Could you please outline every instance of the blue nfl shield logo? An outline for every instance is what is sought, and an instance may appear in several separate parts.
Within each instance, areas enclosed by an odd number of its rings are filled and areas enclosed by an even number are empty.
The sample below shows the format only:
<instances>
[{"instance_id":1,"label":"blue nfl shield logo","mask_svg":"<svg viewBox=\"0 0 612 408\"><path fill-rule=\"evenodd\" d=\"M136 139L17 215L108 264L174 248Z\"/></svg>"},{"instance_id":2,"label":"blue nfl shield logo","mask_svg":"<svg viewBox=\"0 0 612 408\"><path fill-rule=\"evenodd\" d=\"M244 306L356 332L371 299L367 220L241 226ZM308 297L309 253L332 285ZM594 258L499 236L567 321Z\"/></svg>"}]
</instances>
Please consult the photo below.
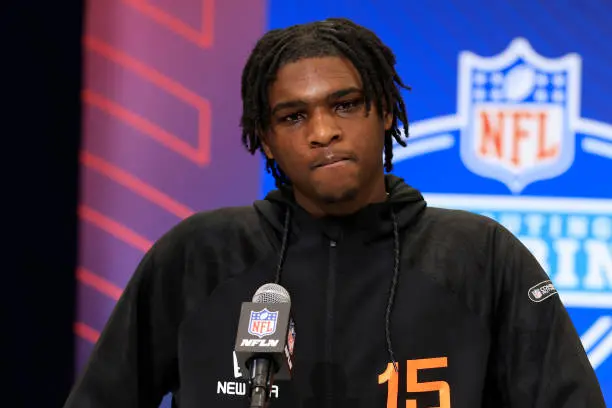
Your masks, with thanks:
<instances>
[{"instance_id":1,"label":"blue nfl shield logo","mask_svg":"<svg viewBox=\"0 0 612 408\"><path fill-rule=\"evenodd\" d=\"M249 326L248 330L249 334L256 336L260 338L274 334L276 330L277 324L278 312L274 312L270 311L265 307L262 311L251 311L250 316Z\"/></svg>"},{"instance_id":2,"label":"blue nfl shield logo","mask_svg":"<svg viewBox=\"0 0 612 408\"><path fill-rule=\"evenodd\" d=\"M577 54L569 54L557 59L548 59L536 53L525 39L519 38L514 40L506 50L494 57L482 57L469 52L462 52L459 58L458 111L461 122L461 157L467 167L476 174L501 181L514 193L519 193L532 182L556 177L568 170L574 160L575 148L575 129L580 113L580 82L581 60Z\"/></svg>"}]
</instances>

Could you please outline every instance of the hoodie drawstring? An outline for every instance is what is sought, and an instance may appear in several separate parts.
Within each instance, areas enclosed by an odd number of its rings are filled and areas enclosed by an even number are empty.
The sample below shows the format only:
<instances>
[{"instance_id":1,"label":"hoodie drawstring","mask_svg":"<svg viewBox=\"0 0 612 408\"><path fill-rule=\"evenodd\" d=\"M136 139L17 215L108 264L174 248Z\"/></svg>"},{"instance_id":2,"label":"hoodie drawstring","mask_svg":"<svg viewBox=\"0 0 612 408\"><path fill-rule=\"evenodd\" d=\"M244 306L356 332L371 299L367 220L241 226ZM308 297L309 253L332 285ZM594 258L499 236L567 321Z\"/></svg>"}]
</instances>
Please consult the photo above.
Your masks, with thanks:
<instances>
[{"instance_id":1,"label":"hoodie drawstring","mask_svg":"<svg viewBox=\"0 0 612 408\"><path fill-rule=\"evenodd\" d=\"M387 346L387 351L397 373L398 367L394 355L391 338L390 321L391 313L394 305L395 295L398 284L400 264L400 251L399 228L395 212L391 209L391 214L393 226L394 242L394 264L392 282L387 303L385 318L385 334ZM287 208L285 215L284 227L279 259L276 272L275 283L280 284L281 273L285 261L288 243L288 238L290 233L291 211Z\"/></svg>"},{"instance_id":2,"label":"hoodie drawstring","mask_svg":"<svg viewBox=\"0 0 612 408\"><path fill-rule=\"evenodd\" d=\"M388 352L396 372L398 372L398 368L393 351L390 330L390 318L394 302L399 277L400 261L399 229L397 219L395 212L391 209L391 214L393 226L394 240L394 264L392 282L389 294L386 311L385 320L385 332Z\"/></svg>"},{"instance_id":3,"label":"hoodie drawstring","mask_svg":"<svg viewBox=\"0 0 612 408\"><path fill-rule=\"evenodd\" d=\"M282 268L285 260L287 249L288 238L290 233L290 229L291 213L288 207L285 214L285 220L284 224L282 241L279 258L277 266L275 281L276 284L280 284L280 280Z\"/></svg>"}]
</instances>

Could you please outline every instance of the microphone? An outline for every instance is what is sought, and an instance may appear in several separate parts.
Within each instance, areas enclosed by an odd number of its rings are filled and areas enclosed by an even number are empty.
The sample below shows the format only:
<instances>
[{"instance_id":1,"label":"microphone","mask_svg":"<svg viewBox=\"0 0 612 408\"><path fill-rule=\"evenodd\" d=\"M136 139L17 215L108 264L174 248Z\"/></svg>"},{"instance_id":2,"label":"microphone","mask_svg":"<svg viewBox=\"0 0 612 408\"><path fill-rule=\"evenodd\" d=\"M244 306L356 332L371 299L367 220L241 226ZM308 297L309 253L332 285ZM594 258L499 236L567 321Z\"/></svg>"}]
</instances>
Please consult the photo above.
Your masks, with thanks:
<instances>
[{"instance_id":1,"label":"microphone","mask_svg":"<svg viewBox=\"0 0 612 408\"><path fill-rule=\"evenodd\" d=\"M295 339L295 325L291 315L291 297L285 288L277 284L269 283L262 286L256 291L251 302L243 302L241 310L235 345L235 351L239 366L244 372L248 372L248 380L250 403L250 408L261 408L266 407L270 397L270 393L274 380L291 380L293 372L293 354Z\"/></svg>"}]
</instances>

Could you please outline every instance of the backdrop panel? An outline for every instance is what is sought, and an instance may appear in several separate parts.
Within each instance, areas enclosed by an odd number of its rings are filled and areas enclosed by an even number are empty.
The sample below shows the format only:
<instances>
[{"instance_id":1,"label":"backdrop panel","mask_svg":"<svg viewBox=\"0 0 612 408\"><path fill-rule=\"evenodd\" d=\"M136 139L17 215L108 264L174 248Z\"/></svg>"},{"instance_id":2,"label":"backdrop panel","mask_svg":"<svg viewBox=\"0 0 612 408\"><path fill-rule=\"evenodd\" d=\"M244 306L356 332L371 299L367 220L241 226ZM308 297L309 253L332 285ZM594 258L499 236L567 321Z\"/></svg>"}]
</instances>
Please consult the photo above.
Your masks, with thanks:
<instances>
[{"instance_id":1,"label":"backdrop panel","mask_svg":"<svg viewBox=\"0 0 612 408\"><path fill-rule=\"evenodd\" d=\"M413 91L405 95L411 121L409 146L395 149L395 173L425 193L430 205L463 209L484 214L501 221L528 246L550 275L571 315L603 388L608 404L612 404L612 205L612 105L608 102L612 95L612 49L606 42L612 35L612 2L582 1L579 7L570 7L568 2L496 1L342 1L308 0L271 0L270 29L337 16L348 17L374 30L396 52L400 74ZM271 176L265 175L262 195L274 187Z\"/></svg>"},{"instance_id":2,"label":"backdrop panel","mask_svg":"<svg viewBox=\"0 0 612 408\"><path fill-rule=\"evenodd\" d=\"M242 67L256 39L264 30L265 9L263 0L185 0L175 1L149 0L98 0L88 2L84 40L85 64L83 97L84 111L83 145L80 157L81 169L80 234L78 312L75 328L77 339L77 370L80 371L123 288L146 250L166 231L192 212L225 206L250 204L259 194L261 186L258 158L251 157L241 145L239 123L241 107L240 78Z\"/></svg>"}]
</instances>

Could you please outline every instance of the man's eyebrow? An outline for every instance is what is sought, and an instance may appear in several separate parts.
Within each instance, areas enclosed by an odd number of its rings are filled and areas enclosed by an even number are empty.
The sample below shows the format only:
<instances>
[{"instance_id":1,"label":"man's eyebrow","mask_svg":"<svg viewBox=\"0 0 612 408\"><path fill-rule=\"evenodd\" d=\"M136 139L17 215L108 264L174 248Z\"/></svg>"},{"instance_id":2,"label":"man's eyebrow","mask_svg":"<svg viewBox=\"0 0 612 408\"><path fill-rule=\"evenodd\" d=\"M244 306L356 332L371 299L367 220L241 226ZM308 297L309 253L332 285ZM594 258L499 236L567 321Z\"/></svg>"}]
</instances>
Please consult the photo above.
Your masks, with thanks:
<instances>
[{"instance_id":1,"label":"man's eyebrow","mask_svg":"<svg viewBox=\"0 0 612 408\"><path fill-rule=\"evenodd\" d=\"M291 100L277 103L272 109L270 114L274 115L279 111L285 109L305 108L308 104L307 102L299 99L295 100ZM364 92L360 88L356 87L349 87L347 88L341 89L331 93L325 98L328 100L334 100L347 95L360 93Z\"/></svg>"},{"instance_id":2,"label":"man's eyebrow","mask_svg":"<svg viewBox=\"0 0 612 408\"><path fill-rule=\"evenodd\" d=\"M343 89L334 92L329 95L328 95L327 99L335 99L348 95L355 93L359 93L360 94L363 92L362 89L355 87L351 87Z\"/></svg>"},{"instance_id":3,"label":"man's eyebrow","mask_svg":"<svg viewBox=\"0 0 612 408\"><path fill-rule=\"evenodd\" d=\"M279 111L285 109L302 108L308 105L307 104L306 102L302 100L291 100L289 101L281 102L275 105L271 111L272 115L276 114Z\"/></svg>"}]
</instances>

